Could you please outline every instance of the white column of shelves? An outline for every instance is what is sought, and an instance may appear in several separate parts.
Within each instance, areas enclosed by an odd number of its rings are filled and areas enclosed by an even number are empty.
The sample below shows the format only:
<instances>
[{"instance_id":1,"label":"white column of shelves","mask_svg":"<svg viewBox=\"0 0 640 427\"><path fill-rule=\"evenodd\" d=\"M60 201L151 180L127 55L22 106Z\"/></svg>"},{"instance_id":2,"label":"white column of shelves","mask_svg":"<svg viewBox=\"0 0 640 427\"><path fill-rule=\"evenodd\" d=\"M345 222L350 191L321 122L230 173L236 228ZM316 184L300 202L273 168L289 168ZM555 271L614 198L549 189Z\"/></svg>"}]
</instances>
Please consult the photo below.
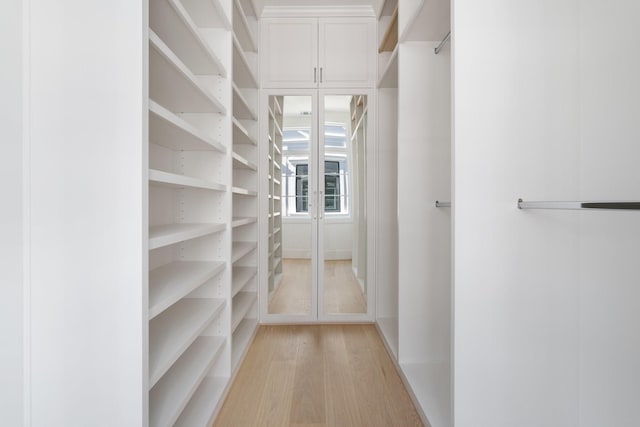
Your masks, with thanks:
<instances>
[{"instance_id":1,"label":"white column of shelves","mask_svg":"<svg viewBox=\"0 0 640 427\"><path fill-rule=\"evenodd\" d=\"M232 280L231 284L232 314L231 322L232 344L231 366L232 371L236 369L245 352L257 326L258 310L257 250L258 238L258 148L257 143L258 121L258 83L255 73L258 64L257 39L257 18L251 0L232 0L233 27L232 118L232 196L233 201L232 214Z\"/></svg>"},{"instance_id":2,"label":"white column of shelves","mask_svg":"<svg viewBox=\"0 0 640 427\"><path fill-rule=\"evenodd\" d=\"M398 315L398 363L419 409L432 427L449 427L451 423L451 208L435 208L435 200L451 201L451 73L450 46L446 46L436 55L433 50L450 31L450 0L425 1L421 0L399 0L402 15L397 56L398 115L402 118L398 126ZM420 197L415 196L415 182L420 182Z\"/></svg>"},{"instance_id":3,"label":"white column of shelves","mask_svg":"<svg viewBox=\"0 0 640 427\"><path fill-rule=\"evenodd\" d=\"M211 420L230 377L229 325L231 314L228 287L231 277L227 262L230 258L230 185L231 85L228 77L231 67L231 39L228 7L217 0L151 0L149 6L149 262L149 299L148 303L149 339L149 426L205 425Z\"/></svg>"},{"instance_id":4,"label":"white column of shelves","mask_svg":"<svg viewBox=\"0 0 640 427\"><path fill-rule=\"evenodd\" d=\"M377 169L388 171L384 178L378 177L377 190L377 199L385 202L379 205L376 235L377 245L377 272L376 323L388 349L397 359L398 351L398 251L397 195L398 189L397 181L398 117L398 55L397 36L398 0L386 0L380 11L378 26L379 43L378 66L378 136L379 152ZM396 44L390 52L386 46L386 37L395 31ZM394 28L394 14L396 23Z\"/></svg>"},{"instance_id":5,"label":"white column of shelves","mask_svg":"<svg viewBox=\"0 0 640 427\"><path fill-rule=\"evenodd\" d=\"M273 293L279 285L282 278L282 172L282 144L283 134L282 130L283 120L283 106L284 98L280 96L272 96L269 101L268 148L268 173L269 187L268 234L269 241L268 250L268 270L269 296Z\"/></svg>"}]
</instances>

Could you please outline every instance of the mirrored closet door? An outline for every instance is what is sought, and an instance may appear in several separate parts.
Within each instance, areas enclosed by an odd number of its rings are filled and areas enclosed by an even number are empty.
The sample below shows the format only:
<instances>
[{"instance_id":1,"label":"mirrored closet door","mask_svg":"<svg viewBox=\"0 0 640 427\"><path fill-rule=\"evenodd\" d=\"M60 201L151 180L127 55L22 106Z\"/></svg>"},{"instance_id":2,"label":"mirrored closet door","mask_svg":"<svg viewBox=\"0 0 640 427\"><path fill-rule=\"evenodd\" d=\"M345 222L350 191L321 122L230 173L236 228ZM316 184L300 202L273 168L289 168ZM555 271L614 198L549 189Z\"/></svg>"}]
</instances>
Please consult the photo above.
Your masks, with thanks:
<instances>
[{"instance_id":1,"label":"mirrored closet door","mask_svg":"<svg viewBox=\"0 0 640 427\"><path fill-rule=\"evenodd\" d=\"M306 94L273 94L268 96L268 146L268 257L267 261L268 281L267 321L365 320L368 314L367 291L367 163L366 159L368 95L323 94L316 98L317 91Z\"/></svg>"}]
</instances>

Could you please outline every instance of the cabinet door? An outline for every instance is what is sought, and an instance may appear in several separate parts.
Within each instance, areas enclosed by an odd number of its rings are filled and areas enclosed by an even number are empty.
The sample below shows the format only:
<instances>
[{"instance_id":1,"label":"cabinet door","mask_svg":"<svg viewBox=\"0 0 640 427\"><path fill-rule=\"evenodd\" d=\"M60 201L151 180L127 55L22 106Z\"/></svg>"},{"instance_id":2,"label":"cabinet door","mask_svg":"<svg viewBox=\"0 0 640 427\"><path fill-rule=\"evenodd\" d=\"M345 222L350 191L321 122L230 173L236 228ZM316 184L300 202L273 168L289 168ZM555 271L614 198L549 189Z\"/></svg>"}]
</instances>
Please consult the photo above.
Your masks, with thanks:
<instances>
[{"instance_id":1,"label":"cabinet door","mask_svg":"<svg viewBox=\"0 0 640 427\"><path fill-rule=\"evenodd\" d=\"M263 88L304 88L317 87L318 72L317 57L318 35L316 18L300 19L277 18L273 19L264 19L262 23L262 52Z\"/></svg>"},{"instance_id":2,"label":"cabinet door","mask_svg":"<svg viewBox=\"0 0 640 427\"><path fill-rule=\"evenodd\" d=\"M343 88L372 87L375 83L376 74L375 63L376 56L375 35L375 22L373 18L319 18L319 73L318 77L320 87L331 88Z\"/></svg>"}]
</instances>

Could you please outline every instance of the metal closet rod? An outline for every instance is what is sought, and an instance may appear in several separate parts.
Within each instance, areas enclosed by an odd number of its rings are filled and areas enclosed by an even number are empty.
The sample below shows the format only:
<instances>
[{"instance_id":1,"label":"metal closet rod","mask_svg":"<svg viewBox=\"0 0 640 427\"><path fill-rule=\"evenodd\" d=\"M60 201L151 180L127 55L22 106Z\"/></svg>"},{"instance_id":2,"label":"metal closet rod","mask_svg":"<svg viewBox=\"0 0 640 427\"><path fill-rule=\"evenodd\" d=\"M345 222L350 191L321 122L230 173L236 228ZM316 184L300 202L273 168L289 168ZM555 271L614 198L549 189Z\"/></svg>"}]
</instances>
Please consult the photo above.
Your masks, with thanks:
<instances>
[{"instance_id":1,"label":"metal closet rod","mask_svg":"<svg viewBox=\"0 0 640 427\"><path fill-rule=\"evenodd\" d=\"M451 207L451 202L441 202L437 200L435 202L435 207L439 207L437 208L444 207Z\"/></svg>"},{"instance_id":2,"label":"metal closet rod","mask_svg":"<svg viewBox=\"0 0 640 427\"><path fill-rule=\"evenodd\" d=\"M436 54L440 54L439 53L449 41L451 36L451 32L449 32L440 43L434 50L435 55Z\"/></svg>"},{"instance_id":3,"label":"metal closet rod","mask_svg":"<svg viewBox=\"0 0 640 427\"><path fill-rule=\"evenodd\" d=\"M591 202L575 201L523 201L522 199L518 199L518 209L553 209L576 210L589 209L612 210L640 210L640 202L635 201L617 202L611 202L595 201Z\"/></svg>"}]
</instances>

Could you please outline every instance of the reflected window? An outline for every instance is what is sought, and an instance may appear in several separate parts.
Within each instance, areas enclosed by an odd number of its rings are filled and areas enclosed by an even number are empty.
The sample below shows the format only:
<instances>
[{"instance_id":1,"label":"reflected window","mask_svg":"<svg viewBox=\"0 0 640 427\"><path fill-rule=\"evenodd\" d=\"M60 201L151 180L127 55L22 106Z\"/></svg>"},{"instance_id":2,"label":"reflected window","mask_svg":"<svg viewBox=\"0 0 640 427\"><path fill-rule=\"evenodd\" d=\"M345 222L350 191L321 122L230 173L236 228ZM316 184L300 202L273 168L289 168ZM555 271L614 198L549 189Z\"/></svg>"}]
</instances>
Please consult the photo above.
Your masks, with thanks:
<instances>
[{"instance_id":1,"label":"reflected window","mask_svg":"<svg viewBox=\"0 0 640 427\"><path fill-rule=\"evenodd\" d=\"M285 202L284 212L286 216L294 216L298 214L308 214L309 206L309 160L310 138L311 133L309 127L283 128L282 198ZM348 133L345 124L339 123L326 123L324 130L325 140L324 211L330 215L349 215L349 210L349 160L347 138Z\"/></svg>"}]
</instances>

